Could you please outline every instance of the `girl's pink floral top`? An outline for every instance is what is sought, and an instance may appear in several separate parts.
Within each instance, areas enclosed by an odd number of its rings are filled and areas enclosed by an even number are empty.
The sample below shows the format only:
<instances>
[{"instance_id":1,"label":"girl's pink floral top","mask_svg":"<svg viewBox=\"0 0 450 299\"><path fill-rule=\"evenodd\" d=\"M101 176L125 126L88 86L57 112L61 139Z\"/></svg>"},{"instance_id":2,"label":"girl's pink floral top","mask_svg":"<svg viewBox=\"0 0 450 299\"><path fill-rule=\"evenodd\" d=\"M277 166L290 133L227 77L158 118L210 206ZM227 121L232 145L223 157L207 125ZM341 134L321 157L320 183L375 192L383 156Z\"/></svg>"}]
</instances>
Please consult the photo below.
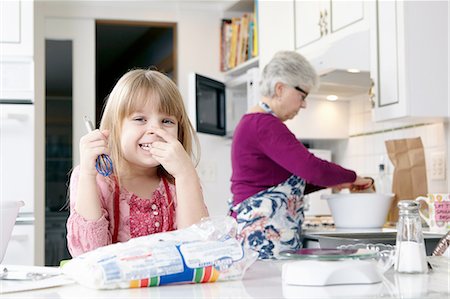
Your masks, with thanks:
<instances>
[{"instance_id":1,"label":"girl's pink floral top","mask_svg":"<svg viewBox=\"0 0 450 299\"><path fill-rule=\"evenodd\" d=\"M120 189L119 202L119 217L118 242L122 242L127 241L131 238L162 232L176 230L176 224L175 210L176 206L176 199L175 186L172 184L168 184L171 195L171 201L169 202L164 185L162 179L159 185L149 199L141 198L123 188ZM97 175L97 179L98 192L102 208L102 217L96 221L88 220L79 215L75 209L75 201L79 176L79 165L72 172L70 183L70 215L67 221L67 239L69 252L74 257L102 246L112 244L112 238L114 226L114 211L113 213L115 182L113 179Z\"/></svg>"}]
</instances>

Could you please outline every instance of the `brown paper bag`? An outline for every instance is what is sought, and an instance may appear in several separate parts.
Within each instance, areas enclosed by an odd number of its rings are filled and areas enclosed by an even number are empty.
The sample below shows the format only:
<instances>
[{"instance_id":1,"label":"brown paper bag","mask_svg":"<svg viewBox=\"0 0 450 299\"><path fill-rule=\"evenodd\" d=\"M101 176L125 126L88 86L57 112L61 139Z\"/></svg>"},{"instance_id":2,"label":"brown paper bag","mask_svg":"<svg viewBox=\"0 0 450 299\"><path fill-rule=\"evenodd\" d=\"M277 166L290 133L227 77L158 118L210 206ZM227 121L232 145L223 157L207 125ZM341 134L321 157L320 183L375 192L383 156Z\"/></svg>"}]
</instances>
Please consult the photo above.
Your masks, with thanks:
<instances>
[{"instance_id":1,"label":"brown paper bag","mask_svg":"<svg viewBox=\"0 0 450 299\"><path fill-rule=\"evenodd\" d=\"M398 219L398 210L397 205L398 201L406 199L414 199L420 196L426 196L427 192L427 182L425 158L423 146L420 136L416 138L392 140L385 141L388 155L394 167L392 187L392 191L395 195L394 199L391 205L387 219L387 224L392 225L396 223Z\"/></svg>"}]
</instances>

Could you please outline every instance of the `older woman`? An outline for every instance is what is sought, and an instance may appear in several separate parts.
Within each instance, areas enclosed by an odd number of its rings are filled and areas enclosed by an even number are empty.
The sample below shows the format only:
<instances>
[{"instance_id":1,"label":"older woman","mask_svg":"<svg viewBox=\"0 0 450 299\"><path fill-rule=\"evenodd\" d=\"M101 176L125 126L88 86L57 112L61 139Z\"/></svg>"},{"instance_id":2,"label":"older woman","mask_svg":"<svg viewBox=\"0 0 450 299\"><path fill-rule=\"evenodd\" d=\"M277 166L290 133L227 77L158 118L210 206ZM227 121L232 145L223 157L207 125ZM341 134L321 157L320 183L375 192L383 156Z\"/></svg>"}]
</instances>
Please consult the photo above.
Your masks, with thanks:
<instances>
[{"instance_id":1,"label":"older woman","mask_svg":"<svg viewBox=\"0 0 450 299\"><path fill-rule=\"evenodd\" d=\"M239 233L245 245L259 251L259 258L276 258L281 250L299 249L301 245L300 238L301 226L304 218L303 211L303 195L328 187L359 189L369 188L374 180L360 177L353 171L316 157L299 141L283 122L294 117L302 108L306 108L306 96L317 86L317 74L308 61L298 53L290 51L284 51L276 54L263 70L260 84L262 97L259 103L243 116L235 130L232 146L232 166L231 189L233 196L231 206L231 214L237 219Z\"/></svg>"}]
</instances>

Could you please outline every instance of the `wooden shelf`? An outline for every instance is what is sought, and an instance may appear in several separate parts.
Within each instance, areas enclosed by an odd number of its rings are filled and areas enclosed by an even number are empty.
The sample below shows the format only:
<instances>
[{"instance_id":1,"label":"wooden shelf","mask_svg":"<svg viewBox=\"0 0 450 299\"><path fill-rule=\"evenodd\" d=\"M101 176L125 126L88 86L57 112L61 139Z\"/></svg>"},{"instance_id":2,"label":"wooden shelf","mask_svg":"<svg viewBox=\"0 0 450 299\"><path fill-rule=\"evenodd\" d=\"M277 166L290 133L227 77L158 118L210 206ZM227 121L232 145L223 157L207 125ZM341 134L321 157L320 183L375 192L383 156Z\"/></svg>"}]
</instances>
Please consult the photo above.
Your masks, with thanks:
<instances>
[{"instance_id":1,"label":"wooden shelf","mask_svg":"<svg viewBox=\"0 0 450 299\"><path fill-rule=\"evenodd\" d=\"M254 57L250 59L232 69L223 73L227 77L233 77L238 76L244 73L249 69L254 67L258 67L259 63L259 57Z\"/></svg>"},{"instance_id":2,"label":"wooden shelf","mask_svg":"<svg viewBox=\"0 0 450 299\"><path fill-rule=\"evenodd\" d=\"M238 1L232 1L232 2L229 6L225 8L225 11L232 12L245 12L252 11L254 6L254 0L240 0Z\"/></svg>"}]
</instances>

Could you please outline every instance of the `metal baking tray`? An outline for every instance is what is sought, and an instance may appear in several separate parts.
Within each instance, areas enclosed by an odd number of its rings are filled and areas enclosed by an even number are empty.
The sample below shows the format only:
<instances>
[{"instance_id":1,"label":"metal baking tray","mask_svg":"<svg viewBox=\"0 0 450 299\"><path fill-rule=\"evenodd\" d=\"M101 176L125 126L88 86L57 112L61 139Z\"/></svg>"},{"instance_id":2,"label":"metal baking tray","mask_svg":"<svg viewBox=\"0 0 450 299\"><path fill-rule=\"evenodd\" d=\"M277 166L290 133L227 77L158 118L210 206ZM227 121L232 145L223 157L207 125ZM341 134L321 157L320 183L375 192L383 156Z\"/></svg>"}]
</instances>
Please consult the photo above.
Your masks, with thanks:
<instances>
[{"instance_id":1,"label":"metal baking tray","mask_svg":"<svg viewBox=\"0 0 450 299\"><path fill-rule=\"evenodd\" d=\"M396 232L368 232L364 233L322 233L306 234L302 237L304 241L318 241L320 248L336 248L337 246L361 243L364 244L374 244L378 243L395 245L396 241ZM442 236L438 234L424 234L424 238L426 250L427 255L431 255L434 249L438 243Z\"/></svg>"}]
</instances>

